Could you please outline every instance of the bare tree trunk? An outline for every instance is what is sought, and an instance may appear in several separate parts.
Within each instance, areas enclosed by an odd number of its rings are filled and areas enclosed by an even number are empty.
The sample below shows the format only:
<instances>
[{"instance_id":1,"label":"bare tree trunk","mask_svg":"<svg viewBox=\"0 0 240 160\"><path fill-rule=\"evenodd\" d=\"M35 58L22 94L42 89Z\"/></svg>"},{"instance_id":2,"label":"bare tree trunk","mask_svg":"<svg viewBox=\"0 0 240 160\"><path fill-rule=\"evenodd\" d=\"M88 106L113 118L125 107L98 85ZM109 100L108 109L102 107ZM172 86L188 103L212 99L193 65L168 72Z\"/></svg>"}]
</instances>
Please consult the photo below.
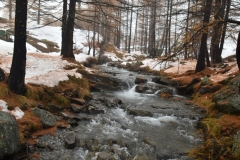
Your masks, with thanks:
<instances>
[{"instance_id":1,"label":"bare tree trunk","mask_svg":"<svg viewBox=\"0 0 240 160\"><path fill-rule=\"evenodd\" d=\"M75 58L73 52L73 38L74 24L75 14L76 4L76 0L71 0L69 6L69 11L67 23L66 34L66 48L62 48L63 52L63 57Z\"/></svg>"},{"instance_id":2,"label":"bare tree trunk","mask_svg":"<svg viewBox=\"0 0 240 160\"><path fill-rule=\"evenodd\" d=\"M10 71L10 74L7 82L10 90L17 94L25 94L26 90L25 83L25 79L26 59L26 30L27 16L27 12L28 0L16 0L15 20L15 27L14 38L15 36L14 43L14 49L12 63Z\"/></svg>"},{"instance_id":3,"label":"bare tree trunk","mask_svg":"<svg viewBox=\"0 0 240 160\"><path fill-rule=\"evenodd\" d=\"M168 39L169 25L169 14L170 2L169 1L171 0L168 0L167 5L167 10L166 25L166 30L164 31L166 31L165 35L166 33L164 42L165 44L165 48L164 46L165 50L165 56L169 55L168 54Z\"/></svg>"},{"instance_id":4,"label":"bare tree trunk","mask_svg":"<svg viewBox=\"0 0 240 160\"><path fill-rule=\"evenodd\" d=\"M132 36L131 38L132 34L132 18L133 8L131 8L130 22L130 30L128 44L128 53L132 52L131 51L131 40Z\"/></svg>"},{"instance_id":5,"label":"bare tree trunk","mask_svg":"<svg viewBox=\"0 0 240 160\"><path fill-rule=\"evenodd\" d=\"M145 37L144 40L144 51L145 55L147 53L147 49L148 43L147 45L148 39L148 29L147 31L148 25L148 18L149 20L148 16L149 18L148 14L148 10L146 6L145 13L146 11L145 15L146 19L145 17L145 27L144 32L145 30L144 37Z\"/></svg>"},{"instance_id":6,"label":"bare tree trunk","mask_svg":"<svg viewBox=\"0 0 240 160\"><path fill-rule=\"evenodd\" d=\"M138 23L138 9L136 15L135 27L135 31L133 45L133 50L137 49L135 48L136 44L137 39L136 41L137 37L138 25L137 21Z\"/></svg>"},{"instance_id":7,"label":"bare tree trunk","mask_svg":"<svg viewBox=\"0 0 240 160\"><path fill-rule=\"evenodd\" d=\"M96 7L95 5L94 12L94 21L93 34L93 38L92 42L93 44L93 57L95 57L95 41L96 27Z\"/></svg>"},{"instance_id":8,"label":"bare tree trunk","mask_svg":"<svg viewBox=\"0 0 240 160\"><path fill-rule=\"evenodd\" d=\"M12 0L9 0L9 20L13 19L12 18L12 6L13 8Z\"/></svg>"},{"instance_id":9,"label":"bare tree trunk","mask_svg":"<svg viewBox=\"0 0 240 160\"><path fill-rule=\"evenodd\" d=\"M205 30L202 34L201 40L200 51L199 53L197 62L195 72L199 72L205 69L205 59L207 47L207 41L208 33L207 24L209 23L211 10L212 6L212 0L206 0L205 10L204 13L203 26L205 29Z\"/></svg>"},{"instance_id":10,"label":"bare tree trunk","mask_svg":"<svg viewBox=\"0 0 240 160\"><path fill-rule=\"evenodd\" d=\"M172 4L173 0L171 0L170 3L170 7L169 20L168 35L168 55L171 55L171 27L172 23L171 25L172 17Z\"/></svg>"},{"instance_id":11,"label":"bare tree trunk","mask_svg":"<svg viewBox=\"0 0 240 160\"><path fill-rule=\"evenodd\" d=\"M219 46L222 30L222 24L216 24L218 25L214 26L212 33L211 45L210 52L211 60L212 64L219 63L221 63L222 62L221 55L219 57L219 50L220 50ZM221 5L221 0L215 0L215 7L217 10L214 16L214 18L217 22L218 21L220 20L223 19L223 14L224 10L222 4Z\"/></svg>"},{"instance_id":12,"label":"bare tree trunk","mask_svg":"<svg viewBox=\"0 0 240 160\"><path fill-rule=\"evenodd\" d=\"M224 46L225 37L226 33L227 23L224 23L223 25L223 29L221 37L221 40L219 52L220 56L222 55L223 46ZM231 0L227 0L227 6L225 14L225 18L224 19L225 21L228 20L230 8L231 2ZM225 1L226 1L226 0L223 0Z\"/></svg>"},{"instance_id":13,"label":"bare tree trunk","mask_svg":"<svg viewBox=\"0 0 240 160\"><path fill-rule=\"evenodd\" d=\"M63 8L62 23L62 38L61 55L64 55L64 53L62 52L66 51L67 45L66 47L67 43L66 44L67 35L66 31L67 25L67 0L63 0Z\"/></svg>"},{"instance_id":14,"label":"bare tree trunk","mask_svg":"<svg viewBox=\"0 0 240 160\"><path fill-rule=\"evenodd\" d=\"M190 5L190 0L188 0L188 9L186 22L186 26L185 33L186 31L185 35L185 39L189 38L188 37L188 33L189 23L189 19ZM188 57L188 51L187 46L186 44L184 48L185 50L184 59L187 59Z\"/></svg>"},{"instance_id":15,"label":"bare tree trunk","mask_svg":"<svg viewBox=\"0 0 240 160\"><path fill-rule=\"evenodd\" d=\"M239 70L240 70L240 33L239 31L237 43L236 53L236 57Z\"/></svg>"},{"instance_id":16,"label":"bare tree trunk","mask_svg":"<svg viewBox=\"0 0 240 160\"><path fill-rule=\"evenodd\" d=\"M41 4L41 0L38 0L38 12L37 23L39 26L40 22L40 18Z\"/></svg>"}]
</instances>

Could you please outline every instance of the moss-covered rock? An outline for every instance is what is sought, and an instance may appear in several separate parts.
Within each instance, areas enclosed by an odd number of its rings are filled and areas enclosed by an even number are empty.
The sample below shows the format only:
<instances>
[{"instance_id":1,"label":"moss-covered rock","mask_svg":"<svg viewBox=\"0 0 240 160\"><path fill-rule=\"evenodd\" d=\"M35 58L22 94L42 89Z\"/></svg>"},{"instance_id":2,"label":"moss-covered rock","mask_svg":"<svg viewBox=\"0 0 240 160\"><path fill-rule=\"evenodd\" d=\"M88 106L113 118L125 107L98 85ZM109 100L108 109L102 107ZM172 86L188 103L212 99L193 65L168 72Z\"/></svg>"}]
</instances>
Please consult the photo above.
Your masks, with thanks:
<instances>
[{"instance_id":1,"label":"moss-covered rock","mask_svg":"<svg viewBox=\"0 0 240 160\"><path fill-rule=\"evenodd\" d=\"M19 151L20 147L20 138L18 130L18 126L16 121L14 117L8 113L0 111L0 159L1 159L5 156L14 154Z\"/></svg>"}]
</instances>

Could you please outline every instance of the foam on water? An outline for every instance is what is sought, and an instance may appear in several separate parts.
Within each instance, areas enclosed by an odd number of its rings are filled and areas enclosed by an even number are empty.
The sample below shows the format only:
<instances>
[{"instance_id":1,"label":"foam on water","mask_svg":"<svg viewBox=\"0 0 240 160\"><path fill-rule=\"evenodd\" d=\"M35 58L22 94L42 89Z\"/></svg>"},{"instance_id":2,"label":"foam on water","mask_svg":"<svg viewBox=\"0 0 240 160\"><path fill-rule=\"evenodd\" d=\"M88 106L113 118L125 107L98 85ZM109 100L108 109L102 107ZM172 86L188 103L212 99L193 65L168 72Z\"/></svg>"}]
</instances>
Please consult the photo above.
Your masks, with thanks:
<instances>
[{"instance_id":1,"label":"foam on water","mask_svg":"<svg viewBox=\"0 0 240 160\"><path fill-rule=\"evenodd\" d=\"M171 122L175 121L173 122L177 122L177 117L172 116L168 116L154 117L150 117L136 116L135 119L139 121L141 121L147 124L155 126L160 126L165 123Z\"/></svg>"}]
</instances>

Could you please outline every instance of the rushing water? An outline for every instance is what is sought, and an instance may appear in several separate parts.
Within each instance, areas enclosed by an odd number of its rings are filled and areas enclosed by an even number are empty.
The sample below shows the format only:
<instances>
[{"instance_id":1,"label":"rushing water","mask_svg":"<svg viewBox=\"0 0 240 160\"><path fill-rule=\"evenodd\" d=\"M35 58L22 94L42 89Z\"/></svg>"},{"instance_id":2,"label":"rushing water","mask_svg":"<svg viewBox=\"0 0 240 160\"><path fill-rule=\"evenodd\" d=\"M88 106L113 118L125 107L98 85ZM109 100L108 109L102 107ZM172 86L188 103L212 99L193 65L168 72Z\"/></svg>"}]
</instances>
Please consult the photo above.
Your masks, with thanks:
<instances>
[{"instance_id":1,"label":"rushing water","mask_svg":"<svg viewBox=\"0 0 240 160\"><path fill-rule=\"evenodd\" d=\"M98 101L94 101L91 103L100 109L104 110L104 114L94 115L91 121L80 121L78 127L72 129L60 130L57 131L57 136L51 138L51 143L55 143L55 146L50 150L39 150L42 159L75 159L79 160L84 159L89 159L94 160L98 158L98 154L105 153L112 155L114 159L123 160L127 159L135 160L139 159L144 160L167 160L180 159L187 160L192 159L186 155L191 149L201 144L200 136L196 132L196 125L199 119L202 115L201 109L191 104L186 103L184 97L179 96L175 93L174 97L181 97L181 100L167 99L161 98L155 94L143 94L135 92L135 86L134 81L138 73L131 73L123 69L114 68L112 67L103 66L99 69L108 73L113 73L118 78L128 83L129 87L128 89L114 92L106 91L93 93L94 99L103 98L107 99L109 101L113 101L114 97L119 99L124 103L118 107L108 108ZM78 146L71 150L65 149L63 140L65 135L71 132L76 133L78 141ZM137 111L144 114L136 115L129 114L129 110ZM150 75L143 75L148 78L148 83L152 83ZM82 112L78 115L84 115Z\"/></svg>"}]
</instances>

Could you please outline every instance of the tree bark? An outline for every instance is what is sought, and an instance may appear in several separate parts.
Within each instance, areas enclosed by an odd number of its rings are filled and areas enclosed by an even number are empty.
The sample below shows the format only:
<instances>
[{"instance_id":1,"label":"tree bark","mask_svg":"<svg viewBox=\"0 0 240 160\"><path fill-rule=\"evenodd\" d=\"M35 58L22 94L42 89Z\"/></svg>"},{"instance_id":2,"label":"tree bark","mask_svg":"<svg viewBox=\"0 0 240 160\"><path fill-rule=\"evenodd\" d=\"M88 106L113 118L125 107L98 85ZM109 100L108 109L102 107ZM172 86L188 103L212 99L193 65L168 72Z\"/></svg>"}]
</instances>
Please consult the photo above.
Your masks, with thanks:
<instances>
[{"instance_id":1,"label":"tree bark","mask_svg":"<svg viewBox=\"0 0 240 160\"><path fill-rule=\"evenodd\" d=\"M63 57L74 58L75 58L73 52L73 39L74 23L75 16L76 4L76 0L71 0L69 6L69 12L67 22L66 35L66 48L62 48L63 52Z\"/></svg>"},{"instance_id":2,"label":"tree bark","mask_svg":"<svg viewBox=\"0 0 240 160\"><path fill-rule=\"evenodd\" d=\"M128 47L128 53L130 53L131 49L131 40L132 36L131 38L132 34L132 19L133 11L131 7L130 21L130 29L129 34Z\"/></svg>"},{"instance_id":3,"label":"tree bark","mask_svg":"<svg viewBox=\"0 0 240 160\"><path fill-rule=\"evenodd\" d=\"M14 43L14 48L13 55L12 64L9 77L8 78L7 84L8 84L10 90L17 94L25 94L26 90L25 83L25 79L26 59L26 32L27 14L27 10L28 0L16 0L15 22Z\"/></svg>"},{"instance_id":4,"label":"tree bark","mask_svg":"<svg viewBox=\"0 0 240 160\"><path fill-rule=\"evenodd\" d=\"M12 18L12 6L13 8L12 0L9 0L9 20L13 19Z\"/></svg>"},{"instance_id":5,"label":"tree bark","mask_svg":"<svg viewBox=\"0 0 240 160\"><path fill-rule=\"evenodd\" d=\"M60 45L62 45L61 49L62 47L61 51L61 55L64 55L65 50L66 52L67 45L66 41L67 37L66 31L67 25L67 0L63 0L63 8L62 23L62 44Z\"/></svg>"},{"instance_id":6,"label":"tree bark","mask_svg":"<svg viewBox=\"0 0 240 160\"><path fill-rule=\"evenodd\" d=\"M223 29L221 37L220 49L219 50L220 53L218 54L222 55L223 46L224 46L225 37L226 33L227 23L224 23ZM231 3L231 0L227 0L227 6L224 20L227 21L229 16L230 7Z\"/></svg>"},{"instance_id":7,"label":"tree bark","mask_svg":"<svg viewBox=\"0 0 240 160\"><path fill-rule=\"evenodd\" d=\"M219 53L220 48L219 47L220 40L221 36L222 28L222 24L216 24L218 25L214 26L212 33L211 46L210 53L211 59L211 63L213 64L217 63L221 63L222 59L221 60L221 55ZM217 21L221 20L222 18L223 20L223 10L222 6L223 7L221 3L221 0L215 0L215 7L217 10L214 16L214 19Z\"/></svg>"},{"instance_id":8,"label":"tree bark","mask_svg":"<svg viewBox=\"0 0 240 160\"><path fill-rule=\"evenodd\" d=\"M206 0L205 10L204 15L203 22L203 26L205 30L204 31L202 34L201 41L200 49L197 62L195 72L199 72L205 69L205 59L207 48L206 49L207 43L208 31L207 24L209 23L211 10L212 6L212 0Z\"/></svg>"},{"instance_id":9,"label":"tree bark","mask_svg":"<svg viewBox=\"0 0 240 160\"><path fill-rule=\"evenodd\" d=\"M236 57L239 70L240 68L240 31L238 35L237 45L236 52Z\"/></svg>"},{"instance_id":10,"label":"tree bark","mask_svg":"<svg viewBox=\"0 0 240 160\"><path fill-rule=\"evenodd\" d=\"M38 0L38 12L37 23L39 26L40 22L40 16L41 4L41 0Z\"/></svg>"}]
</instances>

